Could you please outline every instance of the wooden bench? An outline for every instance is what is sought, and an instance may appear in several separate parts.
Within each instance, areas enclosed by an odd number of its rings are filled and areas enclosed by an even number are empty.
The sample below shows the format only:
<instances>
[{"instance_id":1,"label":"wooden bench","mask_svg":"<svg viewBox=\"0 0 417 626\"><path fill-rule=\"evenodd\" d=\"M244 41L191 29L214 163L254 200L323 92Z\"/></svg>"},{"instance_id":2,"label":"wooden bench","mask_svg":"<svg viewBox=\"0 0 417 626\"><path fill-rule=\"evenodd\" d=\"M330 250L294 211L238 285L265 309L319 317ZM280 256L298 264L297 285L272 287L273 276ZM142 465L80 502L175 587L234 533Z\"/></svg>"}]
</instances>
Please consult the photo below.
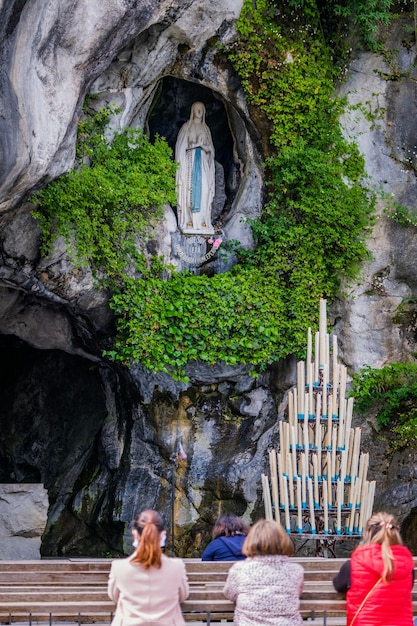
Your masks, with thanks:
<instances>
[{"instance_id":1,"label":"wooden bench","mask_svg":"<svg viewBox=\"0 0 417 626\"><path fill-rule=\"evenodd\" d=\"M0 561L0 624L45 622L51 624L62 622L85 624L110 624L115 607L107 595L107 582L111 559L45 559L38 561ZM233 621L234 606L222 593L223 588L231 562L202 562L198 559L184 559L190 586L190 596L182 605L184 618L190 622L209 624L215 621ZM293 558L305 569L305 582L300 604L303 618L312 622L312 626L327 624L337 626L345 625L345 596L336 592L331 582L345 559ZM417 590L413 594L414 613L417 614Z\"/></svg>"}]
</instances>

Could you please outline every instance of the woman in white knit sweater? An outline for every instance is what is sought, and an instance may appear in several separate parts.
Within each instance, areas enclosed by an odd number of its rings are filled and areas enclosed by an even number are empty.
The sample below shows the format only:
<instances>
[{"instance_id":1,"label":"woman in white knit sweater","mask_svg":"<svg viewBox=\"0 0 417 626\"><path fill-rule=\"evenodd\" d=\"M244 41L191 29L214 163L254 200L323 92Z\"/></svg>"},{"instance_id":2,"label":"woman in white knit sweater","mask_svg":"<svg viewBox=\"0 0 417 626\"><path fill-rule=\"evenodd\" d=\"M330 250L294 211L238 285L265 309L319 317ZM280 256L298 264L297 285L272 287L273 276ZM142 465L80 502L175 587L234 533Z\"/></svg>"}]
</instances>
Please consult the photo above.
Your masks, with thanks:
<instances>
[{"instance_id":1,"label":"woman in white knit sweater","mask_svg":"<svg viewBox=\"0 0 417 626\"><path fill-rule=\"evenodd\" d=\"M246 560L235 563L229 571L223 594L235 603L234 626L302 626L303 621L299 611L301 594L303 590L304 578L304 568L290 559L294 552L293 542L283 528L274 521L259 520L250 530L243 546L243 553L247 556Z\"/></svg>"}]
</instances>

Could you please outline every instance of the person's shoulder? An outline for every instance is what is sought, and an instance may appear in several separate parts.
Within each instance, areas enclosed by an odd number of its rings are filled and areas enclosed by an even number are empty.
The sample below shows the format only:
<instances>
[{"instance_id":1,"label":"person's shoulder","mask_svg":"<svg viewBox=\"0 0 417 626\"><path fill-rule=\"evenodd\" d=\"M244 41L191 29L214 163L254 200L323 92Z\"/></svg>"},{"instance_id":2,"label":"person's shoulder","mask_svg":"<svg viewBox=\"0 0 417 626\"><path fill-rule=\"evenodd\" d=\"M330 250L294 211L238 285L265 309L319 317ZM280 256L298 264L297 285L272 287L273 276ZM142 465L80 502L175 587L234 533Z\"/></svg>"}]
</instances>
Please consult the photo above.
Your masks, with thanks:
<instances>
[{"instance_id":1,"label":"person's shoulder","mask_svg":"<svg viewBox=\"0 0 417 626\"><path fill-rule=\"evenodd\" d=\"M173 569L183 570L185 569L185 565L184 561L180 558L176 557L169 557L163 553L162 558L162 563L167 567L169 567Z\"/></svg>"},{"instance_id":2,"label":"person's shoulder","mask_svg":"<svg viewBox=\"0 0 417 626\"><path fill-rule=\"evenodd\" d=\"M287 562L286 560L287 566L287 567L291 569L291 570L302 574L303 576L304 574L304 568L300 563L293 561L290 557Z\"/></svg>"},{"instance_id":3,"label":"person's shoulder","mask_svg":"<svg viewBox=\"0 0 417 626\"><path fill-rule=\"evenodd\" d=\"M116 569L120 569L125 567L130 563L132 556L125 558L114 559L111 563L111 569L115 570Z\"/></svg>"},{"instance_id":4,"label":"person's shoulder","mask_svg":"<svg viewBox=\"0 0 417 626\"><path fill-rule=\"evenodd\" d=\"M404 545L395 545L390 547L395 556L397 554L402 556L404 559L408 559L414 562L414 558L409 548Z\"/></svg>"}]
</instances>

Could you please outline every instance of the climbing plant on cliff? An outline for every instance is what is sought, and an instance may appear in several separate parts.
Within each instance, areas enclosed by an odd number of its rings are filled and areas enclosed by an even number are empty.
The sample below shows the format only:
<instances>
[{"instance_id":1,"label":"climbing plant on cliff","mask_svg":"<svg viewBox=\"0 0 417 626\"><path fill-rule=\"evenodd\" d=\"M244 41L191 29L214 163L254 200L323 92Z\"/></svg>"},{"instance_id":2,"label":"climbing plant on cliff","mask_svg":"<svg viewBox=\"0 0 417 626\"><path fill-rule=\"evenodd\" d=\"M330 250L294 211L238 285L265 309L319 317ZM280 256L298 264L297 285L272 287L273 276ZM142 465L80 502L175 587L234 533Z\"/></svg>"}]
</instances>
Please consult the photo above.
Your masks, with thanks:
<instances>
[{"instance_id":1,"label":"climbing plant on cliff","mask_svg":"<svg viewBox=\"0 0 417 626\"><path fill-rule=\"evenodd\" d=\"M219 360L231 364L250 364L261 367L297 351L304 345L306 328L317 323L317 302L322 295L332 300L338 291L341 277L353 278L366 254L365 238L373 208L373 197L363 184L364 164L356 146L345 140L338 121L344 104L334 96L334 83L338 76L321 29L315 3L308 1L303 9L267 0L245 0L238 26L239 40L227 54L241 77L249 104L270 131L269 156L265 164L269 194L261 218L252 224L257 247L252 251L239 253L240 263L228 272L211 278L184 273L173 273L169 280L161 280L157 270L143 275L144 280L131 280L113 297L111 305L119 316L118 335L111 357L129 362L138 361L153 370L162 370L181 376L187 362L197 359L213 364Z\"/></svg>"},{"instance_id":2,"label":"climbing plant on cliff","mask_svg":"<svg viewBox=\"0 0 417 626\"><path fill-rule=\"evenodd\" d=\"M356 146L345 140L338 121L344 105L335 95L335 82L340 78L328 42L322 16L313 1L245 0L238 26L238 41L226 52L240 76L253 117L269 131L265 169L268 196L260 218L252 223L256 246L252 251L237 250L239 263L229 271L211 278L186 272L167 272L160 260L155 259L149 268L142 257L135 257L136 276L126 275L126 258L133 258L132 236L149 217L149 206L159 206L164 201L175 205L173 176L174 166L162 141L156 143L155 154L145 138L125 130L110 148L98 136L91 142L88 133L81 139L92 167L81 167L82 178L72 172L58 180L54 191L44 190L37 195L41 203L40 218L47 229L56 225L69 240L75 228L79 253L116 278L110 305L117 316L117 336L108 357L130 364L137 361L153 371L165 371L182 378L186 364L196 359L209 363L246 364L259 368L303 349L307 326L317 326L318 301L321 296L332 300L339 291L341 278L353 278L366 254L365 240L373 208L373 197L364 184L364 164ZM138 195L141 190L157 189L157 195ZM79 188L80 180L88 193L87 201ZM113 229L128 236L117 241ZM138 150L129 151L137 139ZM106 266L107 252L113 260ZM122 262L118 253L127 251Z\"/></svg>"},{"instance_id":3,"label":"climbing plant on cliff","mask_svg":"<svg viewBox=\"0 0 417 626\"><path fill-rule=\"evenodd\" d=\"M358 410L364 412L372 408L376 410L377 424L380 428L387 428L391 430L395 437L392 443L392 450L400 449L409 446L417 448L417 364L410 362L408 363L393 363L378 369L367 367L363 368L360 372L354 375L352 394L355 399L355 405Z\"/></svg>"},{"instance_id":4,"label":"climbing plant on cliff","mask_svg":"<svg viewBox=\"0 0 417 626\"><path fill-rule=\"evenodd\" d=\"M129 265L140 261L140 256L135 245L136 234L145 232L151 222L161 215L161 208L164 203L175 203L175 186L174 177L176 168L168 144L158 136L152 145L146 136L137 130L127 129L115 135L110 143L105 137L104 131L112 110L105 109L85 118L79 125L77 149L77 166L34 195L31 199L39 205L34 214L38 219L43 235L42 253L47 254L57 237L63 236L77 262L84 264L91 263L93 269L111 277L120 279Z\"/></svg>"}]
</instances>

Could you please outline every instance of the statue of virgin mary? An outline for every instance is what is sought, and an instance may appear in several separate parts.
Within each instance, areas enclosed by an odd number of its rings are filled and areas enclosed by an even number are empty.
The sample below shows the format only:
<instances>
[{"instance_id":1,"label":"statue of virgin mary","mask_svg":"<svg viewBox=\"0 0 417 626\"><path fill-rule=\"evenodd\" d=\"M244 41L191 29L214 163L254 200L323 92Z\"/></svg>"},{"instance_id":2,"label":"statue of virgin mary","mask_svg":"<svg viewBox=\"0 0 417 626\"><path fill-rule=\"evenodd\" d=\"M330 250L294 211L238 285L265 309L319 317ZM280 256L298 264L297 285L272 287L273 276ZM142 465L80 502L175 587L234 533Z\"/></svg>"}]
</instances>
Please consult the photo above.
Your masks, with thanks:
<instances>
[{"instance_id":1,"label":"statue of virgin mary","mask_svg":"<svg viewBox=\"0 0 417 626\"><path fill-rule=\"evenodd\" d=\"M206 234L213 234L214 230L211 221L211 212L215 189L215 176L214 147L210 130L205 121L205 105L201 102L194 102L191 108L190 118L182 127L179 132L175 149L175 159L179 164L176 176L177 194L177 212L179 229L184 233L189 234L199 233Z\"/></svg>"}]
</instances>

